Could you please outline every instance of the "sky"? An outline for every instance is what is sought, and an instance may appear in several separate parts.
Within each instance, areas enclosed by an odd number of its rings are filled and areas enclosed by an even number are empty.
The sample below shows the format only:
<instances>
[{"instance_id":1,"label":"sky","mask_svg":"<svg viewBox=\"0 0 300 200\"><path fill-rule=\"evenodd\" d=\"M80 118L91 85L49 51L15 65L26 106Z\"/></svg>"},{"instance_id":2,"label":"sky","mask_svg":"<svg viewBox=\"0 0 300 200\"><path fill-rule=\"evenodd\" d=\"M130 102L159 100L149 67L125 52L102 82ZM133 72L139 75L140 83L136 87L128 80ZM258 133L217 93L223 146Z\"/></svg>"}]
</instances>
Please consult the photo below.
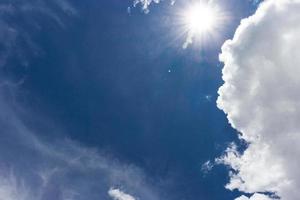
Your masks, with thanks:
<instances>
[{"instance_id":1,"label":"sky","mask_svg":"<svg viewBox=\"0 0 300 200\"><path fill-rule=\"evenodd\" d=\"M262 1L238 0L213 0L200 2L213 7L217 23L198 35L186 25L182 15L197 4L198 0L85 0L2 0L0 4L0 200L210 200L299 200L300 174L298 169L300 154L300 127L298 121L300 114L299 96L300 80L299 74L300 16L300 0L266 0Z\"/></svg>"}]
</instances>

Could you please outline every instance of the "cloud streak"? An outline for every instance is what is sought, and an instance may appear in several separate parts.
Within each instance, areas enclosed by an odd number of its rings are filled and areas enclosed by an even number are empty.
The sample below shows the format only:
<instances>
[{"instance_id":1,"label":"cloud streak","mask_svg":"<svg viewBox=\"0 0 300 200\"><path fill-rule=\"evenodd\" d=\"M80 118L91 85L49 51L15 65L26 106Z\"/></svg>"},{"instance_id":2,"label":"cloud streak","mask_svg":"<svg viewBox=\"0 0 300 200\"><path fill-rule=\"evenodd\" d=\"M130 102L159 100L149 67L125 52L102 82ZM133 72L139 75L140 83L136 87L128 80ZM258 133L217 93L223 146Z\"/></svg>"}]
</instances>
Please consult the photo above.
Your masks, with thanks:
<instances>
[{"instance_id":1,"label":"cloud streak","mask_svg":"<svg viewBox=\"0 0 300 200\"><path fill-rule=\"evenodd\" d=\"M0 157L0 199L11 200L36 200L55 199L59 200L78 199L92 199L97 198L104 199L108 199L107 190L113 185L120 185L130 191L132 191L145 199L154 200L159 199L155 188L147 183L147 178L141 170L135 166L122 163L108 154L103 154L96 149L88 148L73 141L59 137L52 137L46 140L41 138L39 134L34 130L28 127L21 116L31 117L31 120L36 121L31 113L25 113L23 108L18 108L18 103L13 105L7 101L11 100L2 87L0 91L1 96L0 101L0 107L2 112L0 114L0 126L1 130L6 130L1 132L0 148L1 152ZM63 133L56 127L51 131L47 130L43 130L43 135L57 135L57 131ZM21 115L17 110L23 110Z\"/></svg>"},{"instance_id":2,"label":"cloud streak","mask_svg":"<svg viewBox=\"0 0 300 200\"><path fill-rule=\"evenodd\" d=\"M12 77L11 72L17 68L21 71L26 71L30 64L30 60L34 57L42 55L43 53L42 49L36 44L35 39L33 35L38 33L44 25L40 19L49 19L54 23L51 25L64 28L66 22L69 17L73 17L78 15L77 11L67 0L43 1L9 1L0 2L0 81L0 86L7 83L14 84L18 84L24 80L24 74ZM17 18L21 20L14 20Z\"/></svg>"},{"instance_id":3,"label":"cloud streak","mask_svg":"<svg viewBox=\"0 0 300 200\"><path fill-rule=\"evenodd\" d=\"M77 15L77 10L67 1L55 0L53 1L26 1L22 2L8 1L0 4L0 44L1 48L0 61L0 128L1 132L0 147L0 200L71 200L100 199L105 200L110 198L107 192L112 186L120 186L146 200L158 200L158 192L155 186L148 184L148 179L141 169L130 164L120 162L110 154L104 153L97 149L87 147L68 138L66 132L56 125L51 124L50 119L32 112L28 106L24 106L21 100L27 98L22 90L22 84L26 75L24 72L18 77L10 76L7 71L13 72L15 67L28 68L32 59L37 56L43 54L43 50L36 41L35 36L43 25L39 19L44 18L50 19L54 26L61 29L65 28L67 17ZM12 20L18 16L26 21L26 26L22 23Z\"/></svg>"}]
</instances>

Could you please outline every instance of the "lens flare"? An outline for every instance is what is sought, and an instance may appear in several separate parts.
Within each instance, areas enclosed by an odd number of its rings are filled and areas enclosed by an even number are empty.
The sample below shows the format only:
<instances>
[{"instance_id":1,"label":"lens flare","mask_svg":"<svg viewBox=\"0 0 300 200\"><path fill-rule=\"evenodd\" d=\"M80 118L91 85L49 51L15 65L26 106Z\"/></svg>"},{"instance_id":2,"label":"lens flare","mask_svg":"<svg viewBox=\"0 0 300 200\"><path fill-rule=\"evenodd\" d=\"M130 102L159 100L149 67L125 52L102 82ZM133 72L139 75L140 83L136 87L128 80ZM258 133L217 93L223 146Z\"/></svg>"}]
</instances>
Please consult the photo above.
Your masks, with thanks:
<instances>
[{"instance_id":1,"label":"lens flare","mask_svg":"<svg viewBox=\"0 0 300 200\"><path fill-rule=\"evenodd\" d=\"M214 8L210 6L207 4L199 3L189 8L185 14L185 22L189 30L190 31L196 34L202 34L209 31L212 31L216 24L216 14L217 16L216 10L212 9Z\"/></svg>"},{"instance_id":2,"label":"lens flare","mask_svg":"<svg viewBox=\"0 0 300 200\"><path fill-rule=\"evenodd\" d=\"M228 17L217 4L212 1L206 0L199 0L188 4L183 10L180 15L181 15L181 20L183 27L183 31L187 36L186 40L182 48L187 48L189 44L193 43L196 40L201 42L201 44L216 38L225 21Z\"/></svg>"}]
</instances>

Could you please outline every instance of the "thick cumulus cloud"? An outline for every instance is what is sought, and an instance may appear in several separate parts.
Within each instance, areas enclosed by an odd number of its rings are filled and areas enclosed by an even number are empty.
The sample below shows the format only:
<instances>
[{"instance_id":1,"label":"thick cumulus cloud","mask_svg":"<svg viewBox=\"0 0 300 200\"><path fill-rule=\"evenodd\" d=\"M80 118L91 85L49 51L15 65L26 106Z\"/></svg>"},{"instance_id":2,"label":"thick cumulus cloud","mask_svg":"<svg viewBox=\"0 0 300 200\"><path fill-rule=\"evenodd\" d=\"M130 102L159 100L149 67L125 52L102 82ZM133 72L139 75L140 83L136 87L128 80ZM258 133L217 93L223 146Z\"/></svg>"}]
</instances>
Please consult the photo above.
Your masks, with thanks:
<instances>
[{"instance_id":1,"label":"thick cumulus cloud","mask_svg":"<svg viewBox=\"0 0 300 200\"><path fill-rule=\"evenodd\" d=\"M242 21L235 34L234 38L223 45L220 58L224 63L223 76L224 84L219 90L218 107L225 112L231 125L241 133L241 139L249 142L249 147L242 154L237 151L235 145L231 145L224 156L219 162L223 162L232 168L230 175L231 179L226 187L231 190L236 189L248 193L274 193L273 197L261 194L257 194L249 199L276 199L276 194L284 200L298 200L300 195L300 174L299 170L300 156L300 97L299 93L300 85L300 53L299 49L300 41L300 0L267 0L261 4L254 15ZM238 200L249 198L243 196Z\"/></svg>"}]
</instances>

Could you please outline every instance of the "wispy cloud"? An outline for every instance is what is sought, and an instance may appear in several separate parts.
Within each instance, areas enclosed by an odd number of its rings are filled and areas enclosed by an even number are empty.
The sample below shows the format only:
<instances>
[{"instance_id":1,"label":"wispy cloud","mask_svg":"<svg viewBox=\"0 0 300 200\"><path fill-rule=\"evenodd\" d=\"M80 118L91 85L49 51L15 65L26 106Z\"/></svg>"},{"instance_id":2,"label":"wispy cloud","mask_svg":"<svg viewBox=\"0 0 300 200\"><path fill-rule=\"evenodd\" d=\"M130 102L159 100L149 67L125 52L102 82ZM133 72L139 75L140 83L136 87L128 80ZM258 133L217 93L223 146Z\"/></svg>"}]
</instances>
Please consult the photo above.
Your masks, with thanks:
<instances>
[{"instance_id":1,"label":"wispy cloud","mask_svg":"<svg viewBox=\"0 0 300 200\"><path fill-rule=\"evenodd\" d=\"M0 128L1 132L0 147L0 200L47 200L53 199L60 200L111 199L107 193L111 186L121 186L134 193L146 200L157 200L158 196L155 186L148 184L147 177L141 169L130 164L122 163L112 156L97 149L87 147L68 138L66 132L55 125L51 125L45 117L34 113L20 102L19 97L26 98L20 90L24 74L20 77L10 77L5 72L11 68L18 67L30 67L30 62L32 58L43 53L42 49L36 41L32 34L38 32L39 28L43 26L38 19L42 17L49 18L59 28L65 28L67 16L79 14L68 1L57 0L51 1L41 1L8 1L0 4L0 44L1 48L0 61ZM28 27L12 20L15 16L25 20Z\"/></svg>"},{"instance_id":2,"label":"wispy cloud","mask_svg":"<svg viewBox=\"0 0 300 200\"><path fill-rule=\"evenodd\" d=\"M12 171L7 171L9 172L1 173L0 178L0 199L7 200L28 200L33 197L30 196L28 188L27 189L23 182L16 177L15 176Z\"/></svg>"},{"instance_id":3,"label":"wispy cloud","mask_svg":"<svg viewBox=\"0 0 300 200\"><path fill-rule=\"evenodd\" d=\"M107 191L111 186L118 185L133 191L144 199L153 200L159 199L155 187L147 184L147 178L141 170L135 166L121 163L115 158L107 154L103 154L95 149L88 148L73 141L59 137L44 140L26 125L15 110L3 98L5 92L0 90L1 97L0 104L1 113L0 114L1 133L0 148L1 152L0 157L0 200L2 196L6 200L34 200L55 199L59 200L76 199L89 199L94 198L107 199ZM60 131L58 127L50 131L45 129L42 135L56 135ZM117 194L115 190L113 194ZM11 99L6 96L5 98Z\"/></svg>"},{"instance_id":4,"label":"wispy cloud","mask_svg":"<svg viewBox=\"0 0 300 200\"><path fill-rule=\"evenodd\" d=\"M11 98L2 87L0 91L0 127L1 131L0 150L0 199L11 200L34 200L55 199L59 200L78 199L108 199L107 192L111 186L119 185L137 194L147 200L154 200L158 199L158 194L155 188L147 183L147 178L143 172L138 168L132 165L122 163L112 156L102 153L96 149L88 148L68 139L61 139L66 135L57 127L52 130L43 130L43 135L59 135L62 137L51 137L46 140L41 138L39 133L36 133L34 129L29 128L24 122L23 117L31 117L31 120L35 121L34 116L30 113L24 113L24 108L19 108L17 102L10 104ZM19 114L17 110L22 110L22 114ZM113 194L117 194L115 190Z\"/></svg>"},{"instance_id":5,"label":"wispy cloud","mask_svg":"<svg viewBox=\"0 0 300 200\"><path fill-rule=\"evenodd\" d=\"M54 25L64 28L67 18L66 16L72 16L79 15L75 8L71 6L67 0L43 1L5 1L0 3L0 44L1 48L0 61L0 85L10 82L15 83L22 82L23 77L8 77L7 75L10 70L17 67L26 69L30 64L29 60L32 58L43 54L42 49L36 44L35 39L32 34L37 32L45 25L39 20L42 18L47 18L51 19ZM23 19L21 20L13 20L16 18Z\"/></svg>"}]
</instances>

